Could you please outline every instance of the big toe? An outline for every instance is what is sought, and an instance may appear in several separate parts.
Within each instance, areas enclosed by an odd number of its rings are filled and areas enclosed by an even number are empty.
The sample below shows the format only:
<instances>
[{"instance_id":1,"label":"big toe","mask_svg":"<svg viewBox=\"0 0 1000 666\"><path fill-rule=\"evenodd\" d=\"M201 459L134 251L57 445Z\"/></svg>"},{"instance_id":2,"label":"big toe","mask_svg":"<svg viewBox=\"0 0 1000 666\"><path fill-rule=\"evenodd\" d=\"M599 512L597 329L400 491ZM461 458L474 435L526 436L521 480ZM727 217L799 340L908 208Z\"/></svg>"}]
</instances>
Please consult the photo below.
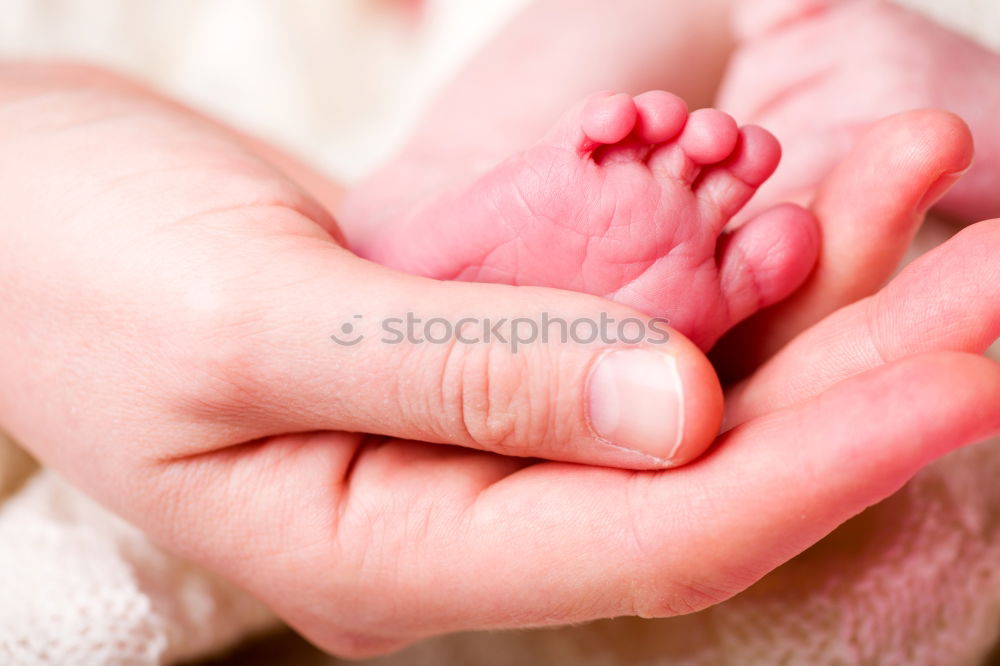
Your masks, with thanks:
<instances>
[{"instance_id":1,"label":"big toe","mask_svg":"<svg viewBox=\"0 0 1000 666\"><path fill-rule=\"evenodd\" d=\"M814 267L819 250L819 229L815 218L803 208L792 204L783 204L769 210L752 219L720 240L719 271L721 286L729 308L730 325L734 325L761 309L777 303L788 296L804 282Z\"/></svg>"}]
</instances>

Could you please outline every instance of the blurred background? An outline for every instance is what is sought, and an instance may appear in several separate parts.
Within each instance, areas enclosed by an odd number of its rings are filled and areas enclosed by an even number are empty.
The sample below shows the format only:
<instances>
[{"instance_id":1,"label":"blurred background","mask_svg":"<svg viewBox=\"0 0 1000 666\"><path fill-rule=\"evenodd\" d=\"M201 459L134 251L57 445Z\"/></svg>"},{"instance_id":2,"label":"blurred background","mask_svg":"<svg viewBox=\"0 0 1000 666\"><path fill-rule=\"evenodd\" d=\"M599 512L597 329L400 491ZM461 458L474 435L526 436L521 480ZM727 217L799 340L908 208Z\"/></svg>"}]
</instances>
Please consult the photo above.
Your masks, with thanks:
<instances>
[{"instance_id":1,"label":"blurred background","mask_svg":"<svg viewBox=\"0 0 1000 666\"><path fill-rule=\"evenodd\" d=\"M529 0L168 0L0 0L0 58L64 58L105 64L145 82L172 97L267 138L321 165L339 178L351 181L381 159L399 140L430 93L444 81L478 45Z\"/></svg>"},{"instance_id":2,"label":"blurred background","mask_svg":"<svg viewBox=\"0 0 1000 666\"><path fill-rule=\"evenodd\" d=\"M460 66L464 59L508 19L532 0L160 0L0 0L0 58L65 58L103 63L129 74L186 103L267 138L319 164L340 179L351 182L383 158L397 144L430 94ZM1000 46L1000 11L995 0L903 0L903 4L914 6L995 46Z\"/></svg>"}]
</instances>

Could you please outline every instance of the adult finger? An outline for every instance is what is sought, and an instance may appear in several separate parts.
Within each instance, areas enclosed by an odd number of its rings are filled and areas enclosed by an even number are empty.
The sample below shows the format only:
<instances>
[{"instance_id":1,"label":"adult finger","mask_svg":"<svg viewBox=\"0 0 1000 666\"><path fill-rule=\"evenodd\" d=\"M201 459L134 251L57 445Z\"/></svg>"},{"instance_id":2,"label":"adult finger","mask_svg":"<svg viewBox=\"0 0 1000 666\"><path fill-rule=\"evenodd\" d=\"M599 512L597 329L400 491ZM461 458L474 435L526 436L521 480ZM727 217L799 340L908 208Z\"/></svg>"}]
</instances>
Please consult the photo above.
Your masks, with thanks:
<instances>
[{"instance_id":1,"label":"adult finger","mask_svg":"<svg viewBox=\"0 0 1000 666\"><path fill-rule=\"evenodd\" d=\"M219 380L192 401L202 413L232 415L225 425L245 429L239 437L250 439L280 433L313 430L355 431L471 447L507 454L636 468L659 468L687 462L709 446L721 421L721 390L712 367L695 346L664 324L599 298L548 289L437 281L403 274L360 259L341 248L304 239L305 245L287 248L286 258L275 257L270 242L261 248L271 252L270 266L240 288L242 300L229 315L239 326L216 326L228 332L202 353Z\"/></svg>"},{"instance_id":2,"label":"adult finger","mask_svg":"<svg viewBox=\"0 0 1000 666\"><path fill-rule=\"evenodd\" d=\"M821 186L812 208L820 223L822 236L820 257L811 276L797 292L778 305L763 311L732 331L718 345L712 356L730 377L742 377L807 328L839 308L867 296L882 286L899 264L927 210L953 186L972 163L972 136L962 119L944 111L926 110L897 114L874 125L852 152Z\"/></svg>"},{"instance_id":3,"label":"adult finger","mask_svg":"<svg viewBox=\"0 0 1000 666\"><path fill-rule=\"evenodd\" d=\"M995 259L1000 249L1000 219L971 225L944 244L913 262L882 290L871 297L840 310L795 339L750 378L727 393L727 424L731 427L778 408L804 401L846 378L909 355L935 351L983 352L1000 337L1000 266Z\"/></svg>"},{"instance_id":4,"label":"adult finger","mask_svg":"<svg viewBox=\"0 0 1000 666\"><path fill-rule=\"evenodd\" d=\"M690 612L729 598L830 532L841 523L892 493L928 462L962 445L980 441L1000 431L1000 366L988 359L953 352L912 357L847 380L809 402L769 414L730 432L712 453L686 468L656 473L550 463L522 466L508 458L406 442L373 443L344 458L337 453L343 434L280 440L167 465L164 476L146 487L162 488L168 478L192 500L179 505L175 534L165 522L152 525L186 555L218 567L259 596L312 641L338 654L357 656L386 651L430 635L458 630L563 624L619 615L666 616ZM164 506L156 492L146 492L143 501Z\"/></svg>"}]
</instances>

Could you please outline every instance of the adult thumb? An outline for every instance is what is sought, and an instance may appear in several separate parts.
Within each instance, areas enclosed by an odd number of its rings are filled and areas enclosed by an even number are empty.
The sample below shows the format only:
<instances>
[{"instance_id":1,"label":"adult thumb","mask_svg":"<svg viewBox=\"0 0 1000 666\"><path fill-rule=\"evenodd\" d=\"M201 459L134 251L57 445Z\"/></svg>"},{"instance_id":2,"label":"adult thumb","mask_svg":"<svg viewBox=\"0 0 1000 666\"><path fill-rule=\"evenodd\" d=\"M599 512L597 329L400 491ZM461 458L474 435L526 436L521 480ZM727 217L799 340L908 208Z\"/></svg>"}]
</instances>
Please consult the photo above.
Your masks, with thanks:
<instances>
[{"instance_id":1,"label":"adult thumb","mask_svg":"<svg viewBox=\"0 0 1000 666\"><path fill-rule=\"evenodd\" d=\"M251 330L229 355L234 393L242 405L258 410L256 435L308 430L346 430L469 447L505 454L640 469L662 468L687 462L705 451L719 430L723 396L714 370L699 349L665 323L593 296L542 288L437 281L396 272L330 246L329 250L285 264L281 289L252 289L243 306L253 313Z\"/></svg>"}]
</instances>

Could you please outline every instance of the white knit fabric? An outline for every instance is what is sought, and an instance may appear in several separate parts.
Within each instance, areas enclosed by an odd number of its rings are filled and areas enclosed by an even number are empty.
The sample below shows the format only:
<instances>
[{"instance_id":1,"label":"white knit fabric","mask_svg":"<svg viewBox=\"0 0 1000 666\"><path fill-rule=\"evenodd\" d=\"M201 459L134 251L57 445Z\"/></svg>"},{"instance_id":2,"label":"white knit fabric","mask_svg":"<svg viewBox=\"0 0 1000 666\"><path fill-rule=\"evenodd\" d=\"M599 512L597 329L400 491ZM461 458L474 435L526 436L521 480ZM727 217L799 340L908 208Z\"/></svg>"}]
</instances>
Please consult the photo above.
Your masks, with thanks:
<instances>
[{"instance_id":1,"label":"white knit fabric","mask_svg":"<svg viewBox=\"0 0 1000 666\"><path fill-rule=\"evenodd\" d=\"M268 611L228 584L158 549L139 531L107 511L45 469L0 508L0 662L6 666L89 665L135 666L175 662L208 653L275 622Z\"/></svg>"},{"instance_id":2,"label":"white knit fabric","mask_svg":"<svg viewBox=\"0 0 1000 666\"><path fill-rule=\"evenodd\" d=\"M1000 451L999 442L962 450L927 469L897 495L865 513L737 598L696 615L659 621L615 620L556 630L451 636L431 641L379 661L386 664L688 664L692 665L861 664L948 666L980 663L996 641L1000 622ZM410 34L388 0L88 0L0 0L0 55L56 55L86 58L116 65L197 106L292 147L343 178L356 178L387 153L403 134L421 104L466 53L506 15L529 0L433 0L430 20L420 36ZM35 471L28 457L0 436L0 665L173 663L209 654L276 622L259 604L208 573L164 553L139 533L46 470ZM984 39L1000 40L1000 7L992 0L910 0L939 17Z\"/></svg>"}]
</instances>

